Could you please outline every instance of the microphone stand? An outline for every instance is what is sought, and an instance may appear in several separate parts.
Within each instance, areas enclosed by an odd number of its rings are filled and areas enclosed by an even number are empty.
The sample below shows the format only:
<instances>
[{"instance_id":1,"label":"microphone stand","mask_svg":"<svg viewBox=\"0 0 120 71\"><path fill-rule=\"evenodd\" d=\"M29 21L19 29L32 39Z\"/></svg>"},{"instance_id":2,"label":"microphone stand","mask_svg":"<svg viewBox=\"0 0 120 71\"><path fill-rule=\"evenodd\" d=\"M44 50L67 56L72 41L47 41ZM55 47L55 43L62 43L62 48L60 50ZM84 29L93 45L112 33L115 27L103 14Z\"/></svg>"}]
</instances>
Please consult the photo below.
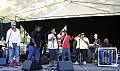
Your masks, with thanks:
<instances>
[{"instance_id":1,"label":"microphone stand","mask_svg":"<svg viewBox=\"0 0 120 71\"><path fill-rule=\"evenodd\" d=\"M54 39L53 37L52 41L54 53L55 53L54 44ZM55 62L53 59L53 65L51 66L54 66ZM55 57L55 56L54 55L54 57Z\"/></svg>"},{"instance_id":2,"label":"microphone stand","mask_svg":"<svg viewBox=\"0 0 120 71\"><path fill-rule=\"evenodd\" d=\"M79 60L80 60L80 38L79 40ZM79 64L80 66L80 63ZM80 62L80 61L79 61L79 62Z\"/></svg>"},{"instance_id":3,"label":"microphone stand","mask_svg":"<svg viewBox=\"0 0 120 71\"><path fill-rule=\"evenodd\" d=\"M6 53L6 54L7 66L6 64L7 68L9 66L8 63L8 59L9 53L9 49L10 45L9 47L9 41L12 33L12 29L8 38L7 44L8 46L5 53Z\"/></svg>"},{"instance_id":4,"label":"microphone stand","mask_svg":"<svg viewBox=\"0 0 120 71\"><path fill-rule=\"evenodd\" d=\"M43 49L43 53L46 53L47 48L45 47L47 47L46 44L47 43L46 36L50 31L49 31L44 34L45 38L44 42L45 42L44 48Z\"/></svg>"},{"instance_id":5,"label":"microphone stand","mask_svg":"<svg viewBox=\"0 0 120 71\"><path fill-rule=\"evenodd\" d=\"M46 36L49 32L50 33L51 30L49 31L44 34L45 36L45 44L47 40L46 41Z\"/></svg>"}]
</instances>

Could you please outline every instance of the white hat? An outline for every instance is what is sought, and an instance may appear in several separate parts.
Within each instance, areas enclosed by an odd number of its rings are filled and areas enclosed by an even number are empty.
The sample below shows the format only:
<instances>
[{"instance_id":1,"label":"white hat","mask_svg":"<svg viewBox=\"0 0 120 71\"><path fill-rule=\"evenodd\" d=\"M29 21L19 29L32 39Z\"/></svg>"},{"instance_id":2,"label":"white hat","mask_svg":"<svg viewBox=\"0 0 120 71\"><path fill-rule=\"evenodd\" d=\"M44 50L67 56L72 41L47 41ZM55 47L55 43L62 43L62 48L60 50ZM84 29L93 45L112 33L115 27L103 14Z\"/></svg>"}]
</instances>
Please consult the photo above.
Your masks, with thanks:
<instances>
[{"instance_id":1,"label":"white hat","mask_svg":"<svg viewBox=\"0 0 120 71\"><path fill-rule=\"evenodd\" d=\"M11 21L11 26L16 25L16 22L15 21Z\"/></svg>"}]
</instances>

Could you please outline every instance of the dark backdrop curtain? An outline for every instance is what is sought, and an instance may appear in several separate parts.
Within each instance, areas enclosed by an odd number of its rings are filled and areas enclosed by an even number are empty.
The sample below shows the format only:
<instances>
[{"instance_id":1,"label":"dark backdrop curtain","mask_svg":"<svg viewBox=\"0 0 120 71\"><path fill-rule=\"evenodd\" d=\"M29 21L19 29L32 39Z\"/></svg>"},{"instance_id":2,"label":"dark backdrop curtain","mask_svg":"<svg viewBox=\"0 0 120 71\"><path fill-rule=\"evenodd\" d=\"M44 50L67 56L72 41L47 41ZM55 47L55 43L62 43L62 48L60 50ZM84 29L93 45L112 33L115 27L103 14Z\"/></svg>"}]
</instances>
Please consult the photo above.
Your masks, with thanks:
<instances>
[{"instance_id":1,"label":"dark backdrop curtain","mask_svg":"<svg viewBox=\"0 0 120 71\"><path fill-rule=\"evenodd\" d=\"M83 32L85 33L86 37L88 37L90 41L90 43L93 43L94 39L93 36L96 32L99 36L99 39L100 37L102 44L104 39L105 38L107 38L111 41L108 41L114 45L112 46L118 47L116 48L120 48L120 41L119 26L120 21L119 19L120 17L118 16L104 16L98 17L100 16L96 17L98 16L94 17L85 17L71 18L55 19L44 20L28 21L19 22L19 24L21 24L28 33L31 34L32 30L33 31L35 27L36 26L38 25L42 27L42 32L41 32L43 35L44 37L47 32L47 34L49 33L51 28L55 28L58 34L60 30L61 30L66 24L68 28L68 32L70 35L75 37L76 36L80 33ZM43 40L45 40L44 38Z\"/></svg>"}]
</instances>

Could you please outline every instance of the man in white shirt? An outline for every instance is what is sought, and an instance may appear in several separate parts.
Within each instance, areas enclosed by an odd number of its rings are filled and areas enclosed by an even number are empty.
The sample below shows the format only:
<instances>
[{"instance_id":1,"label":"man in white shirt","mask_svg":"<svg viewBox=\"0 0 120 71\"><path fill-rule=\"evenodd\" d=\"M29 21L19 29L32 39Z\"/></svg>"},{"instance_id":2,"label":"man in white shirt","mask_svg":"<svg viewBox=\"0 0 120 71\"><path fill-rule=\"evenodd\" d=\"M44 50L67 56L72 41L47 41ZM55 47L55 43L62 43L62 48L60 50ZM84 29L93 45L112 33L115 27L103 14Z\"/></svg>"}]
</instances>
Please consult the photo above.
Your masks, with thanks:
<instances>
[{"instance_id":1,"label":"man in white shirt","mask_svg":"<svg viewBox=\"0 0 120 71\"><path fill-rule=\"evenodd\" d=\"M20 39L20 31L17 27L16 29L16 23L17 22L13 21L11 23L11 28L7 31L6 40L7 45L9 53L9 58L10 64L8 65L12 67L13 65L14 67L14 59L13 58L15 54L15 63L16 61L15 65L17 66L21 66L21 64L19 62L19 53Z\"/></svg>"},{"instance_id":2,"label":"man in white shirt","mask_svg":"<svg viewBox=\"0 0 120 71\"><path fill-rule=\"evenodd\" d=\"M52 65L53 67L54 61L55 59L55 66L57 64L58 58L58 48L57 37L55 35L56 33L54 27L51 31L51 34L48 35L48 46L50 57L50 65Z\"/></svg>"},{"instance_id":3,"label":"man in white shirt","mask_svg":"<svg viewBox=\"0 0 120 71\"><path fill-rule=\"evenodd\" d=\"M86 64L87 52L88 47L89 43L89 41L87 37L85 37L84 33L82 33L80 34L74 38L77 42L76 51L76 60L75 64L79 64L78 60L79 52L82 52L83 54L83 62L84 60L83 64L85 65Z\"/></svg>"}]
</instances>

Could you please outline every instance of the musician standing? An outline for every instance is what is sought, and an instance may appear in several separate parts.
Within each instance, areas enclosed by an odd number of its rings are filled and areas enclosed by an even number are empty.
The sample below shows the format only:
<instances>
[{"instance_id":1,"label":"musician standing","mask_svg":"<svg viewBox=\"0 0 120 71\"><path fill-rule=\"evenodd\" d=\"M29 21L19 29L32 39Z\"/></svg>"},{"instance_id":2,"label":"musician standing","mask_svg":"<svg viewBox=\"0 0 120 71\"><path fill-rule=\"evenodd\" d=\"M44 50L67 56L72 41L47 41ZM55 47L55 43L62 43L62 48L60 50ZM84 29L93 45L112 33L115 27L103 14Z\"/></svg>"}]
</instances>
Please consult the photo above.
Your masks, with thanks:
<instances>
[{"instance_id":1,"label":"musician standing","mask_svg":"<svg viewBox=\"0 0 120 71\"><path fill-rule=\"evenodd\" d=\"M73 39L69 36L71 35L68 35L66 30L63 31L63 36L61 38L62 42L63 40L62 45L62 62L63 60L64 62L66 51L68 55L68 60L71 61L70 46L70 41Z\"/></svg>"},{"instance_id":2,"label":"musician standing","mask_svg":"<svg viewBox=\"0 0 120 71\"><path fill-rule=\"evenodd\" d=\"M41 37L40 30L41 32L41 27L37 26L36 26L34 31L32 32L30 41L28 50L29 54L28 55L27 60L31 60L33 55L35 54L35 58L36 62L40 62L40 50L41 46L40 41L41 41Z\"/></svg>"},{"instance_id":3,"label":"musician standing","mask_svg":"<svg viewBox=\"0 0 120 71\"><path fill-rule=\"evenodd\" d=\"M11 23L11 27L13 28L11 28L7 31L6 40L7 45L9 53L9 58L10 64L8 65L12 67L13 65L14 67L14 61L13 57L15 56L15 65L17 66L21 66L21 64L19 62L19 53L20 39L20 31L17 27L16 29L16 23L17 22L13 21Z\"/></svg>"},{"instance_id":4,"label":"musician standing","mask_svg":"<svg viewBox=\"0 0 120 71\"><path fill-rule=\"evenodd\" d=\"M89 43L89 39L86 37L85 37L84 33L82 33L80 34L73 39L76 41L77 41L76 52L76 62L73 64L79 64L78 59L78 57L80 53L78 52L82 52L83 54L83 64L85 65L86 64L87 52Z\"/></svg>"},{"instance_id":5,"label":"musician standing","mask_svg":"<svg viewBox=\"0 0 120 71\"><path fill-rule=\"evenodd\" d=\"M57 65L58 57L58 48L57 37L55 35L56 33L54 28L52 29L51 30L51 34L48 35L48 46L50 57L50 66L56 65L55 66ZM54 61L55 59L55 63Z\"/></svg>"}]
</instances>

